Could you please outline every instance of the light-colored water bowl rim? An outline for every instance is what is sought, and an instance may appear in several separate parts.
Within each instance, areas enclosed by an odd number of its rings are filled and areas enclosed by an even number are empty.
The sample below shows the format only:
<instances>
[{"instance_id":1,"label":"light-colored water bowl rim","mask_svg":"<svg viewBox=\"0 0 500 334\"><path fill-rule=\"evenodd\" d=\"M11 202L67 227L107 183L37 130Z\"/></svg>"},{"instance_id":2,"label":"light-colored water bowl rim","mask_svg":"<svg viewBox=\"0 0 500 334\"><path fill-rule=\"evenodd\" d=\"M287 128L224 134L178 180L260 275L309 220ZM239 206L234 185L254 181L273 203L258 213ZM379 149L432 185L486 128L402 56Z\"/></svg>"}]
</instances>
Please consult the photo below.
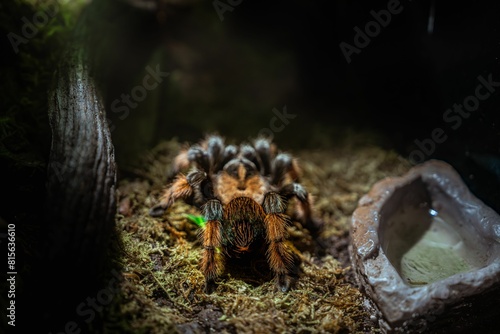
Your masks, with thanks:
<instances>
[{"instance_id":1,"label":"light-colored water bowl rim","mask_svg":"<svg viewBox=\"0 0 500 334\"><path fill-rule=\"evenodd\" d=\"M400 321L429 313L440 313L446 305L455 304L462 298L478 294L500 282L500 243L496 242L492 247L498 252L499 256L487 266L473 271L456 274L435 282L420 286L408 286L390 262L380 245L378 236L379 224L379 213L384 204L396 189L415 180L420 176L424 183L437 186L455 200L459 207L467 203L473 203L481 207L482 222L477 222L478 233L485 235L495 235L500 225L500 216L471 193L458 174L450 165L441 161L432 160L414 167L406 174L400 177L392 177L381 180L374 185L368 194L361 198L352 217L350 255L359 281L361 281L367 293L379 308L389 323ZM360 276L360 265L365 274ZM496 235L497 240L500 240L500 235Z\"/></svg>"}]
</instances>

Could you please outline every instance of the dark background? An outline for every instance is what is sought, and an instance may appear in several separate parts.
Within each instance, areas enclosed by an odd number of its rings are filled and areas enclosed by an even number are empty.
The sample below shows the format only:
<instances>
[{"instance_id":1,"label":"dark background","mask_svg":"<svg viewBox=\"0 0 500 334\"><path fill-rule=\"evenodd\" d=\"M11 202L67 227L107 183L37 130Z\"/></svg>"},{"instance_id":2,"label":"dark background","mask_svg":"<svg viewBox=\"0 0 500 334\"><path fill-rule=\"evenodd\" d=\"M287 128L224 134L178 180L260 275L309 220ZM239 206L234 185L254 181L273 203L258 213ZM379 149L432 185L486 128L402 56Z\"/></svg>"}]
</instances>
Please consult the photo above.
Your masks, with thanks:
<instances>
[{"instance_id":1,"label":"dark background","mask_svg":"<svg viewBox=\"0 0 500 334\"><path fill-rule=\"evenodd\" d=\"M244 1L225 13L222 22L210 1L196 2L192 5L167 5L160 14L145 11L141 14L119 1L98 32L104 40L95 46L96 58L102 59L101 72L107 112L114 129L112 133L120 176L126 176L137 157L163 139L177 138L181 141L198 141L204 134L215 131L240 141L253 137L270 124L273 107L281 111L285 104L289 112L298 115L274 139L284 149L322 149L339 145L354 132L364 144L373 144L396 150L406 160L417 150L416 141L428 143L433 129L442 128L448 140L434 145L423 158L443 159L456 168L474 193L489 206L500 213L500 94L495 90L456 130L443 120L444 112L475 92L479 75L500 82L500 9L491 2L487 5L469 1L448 4L436 1L401 1L402 13L392 16L390 24L382 29L359 54L353 54L351 64L346 61L339 46L342 41L354 45L355 26L363 30L367 23L374 20L370 12L386 9L389 1ZM5 1L0 5L2 46L0 114L14 118L20 127L13 132L3 124L0 133L2 140L0 160L2 200L0 204L0 221L3 228L10 222L18 225L18 263L29 267L33 253L22 253L22 248L31 249L44 229L43 218L46 191L45 186L51 137L47 117L46 100L52 74L59 62L46 59L65 43L48 43L35 39L22 46L22 54L14 54L6 35L12 31L19 32L23 16L32 17L34 9L17 1ZM171 72L171 76L125 117L109 108L113 101L142 82L147 65ZM428 32L430 11L434 11L434 29ZM66 44L72 41L69 33ZM46 279L51 278L49 268Z\"/></svg>"},{"instance_id":2,"label":"dark background","mask_svg":"<svg viewBox=\"0 0 500 334\"><path fill-rule=\"evenodd\" d=\"M443 159L455 167L478 197L500 213L500 94L495 90L456 130L443 120L444 112L474 93L480 76L500 82L500 9L491 3L460 2L450 5L435 1L401 1L402 12L391 16L391 20L348 64L339 46L342 41L354 45L355 27L364 30L366 24L374 20L371 11L387 10L388 1L244 1L219 16L212 1L180 1L163 6L160 12L139 11L120 1L114 1L116 9L103 17L98 32L103 40L95 45L96 59L100 60L106 103L118 165L123 176L139 155L163 139L177 138L181 141L198 141L204 134L215 131L237 140L247 140L269 125L274 107L298 116L273 138L284 149L312 149L340 145L352 133L370 133L364 140L396 151L413 163L432 158ZM48 160L51 139L47 116L47 93L58 60L48 61L48 54L62 56L62 51L55 51L71 42L70 31L64 43L34 39L20 46L21 53L15 54L7 38L9 32L21 33L22 17L31 18L36 9L13 1L3 3L2 26L2 84L1 113L18 121L19 129L8 127L14 124L1 125L2 148L0 162L4 170L2 184L11 197L2 207L2 215L6 221L16 220L29 202L38 211L42 210L46 170L42 167ZM142 82L148 65L172 74L126 117L111 110L112 102ZM441 127L447 139L442 143L431 142L431 133ZM427 143L428 152L417 154L416 141ZM432 31L427 30L431 15L435 18Z\"/></svg>"},{"instance_id":3,"label":"dark background","mask_svg":"<svg viewBox=\"0 0 500 334\"><path fill-rule=\"evenodd\" d=\"M402 12L391 17L391 22L381 30L359 54L353 54L351 64L347 63L338 45L343 42L354 45L355 26L363 30L366 23L374 20L369 11L387 9L388 1L363 2L340 1L332 2L320 1L298 2L288 5L278 2L272 4L256 1L245 3L226 15L239 33L258 36L290 44L290 49L297 53L300 88L307 101L314 101L316 108L310 109L310 116L326 122L379 131L387 136L389 144L413 163L421 162L409 155L417 148L414 142L429 139L434 128L442 128L447 137L445 142L436 144L430 154L425 154L425 159L436 158L450 162L458 170L474 192L496 210L500 212L500 118L499 113L500 101L498 89L477 108L456 130L443 120L443 113L455 103L462 104L466 97L473 94L479 82L477 77L492 75L493 81L500 82L499 60L500 52L500 12L498 6L471 2L463 2L450 4L437 1L401 1ZM432 10L435 14L432 32L427 29ZM265 32L277 29L282 37L276 38Z\"/></svg>"},{"instance_id":4,"label":"dark background","mask_svg":"<svg viewBox=\"0 0 500 334\"><path fill-rule=\"evenodd\" d=\"M294 1L288 5L278 2L266 5L261 1L244 3L226 15L241 35L257 35L263 39L270 38L281 43L289 43L290 49L297 53L301 90L309 100L321 104L321 108L312 109L313 115L336 121L374 128L387 134L398 149L402 151L408 150L415 139L429 138L433 128L442 127L450 139L450 144L439 145L437 155L442 154L445 146L460 148L468 147L498 153L500 140L496 112L499 101L497 92L481 103L479 108L456 130L452 130L442 119L444 111L473 93L478 84L477 77L492 74L494 80L499 81L500 25L498 8L470 2L450 5L432 1L401 1L402 13L392 16L391 22L358 54L352 54L352 62L348 64L339 48L341 41L354 45L355 25L363 30L366 23L374 20L369 11L386 9L388 1L362 2L338 1L334 2L312 1L304 5ZM434 5L434 28L432 32L427 31L430 12ZM276 29L282 34L278 39L266 32Z\"/></svg>"},{"instance_id":5,"label":"dark background","mask_svg":"<svg viewBox=\"0 0 500 334\"><path fill-rule=\"evenodd\" d=\"M364 30L366 24L374 20L371 11L387 10L388 1L242 1L219 16L212 1L179 1L162 7L161 12L139 11L120 1L114 1L116 9L102 17L97 30L103 40L95 45L96 59L101 62L101 75L120 175L124 176L140 155L164 138L195 142L207 133L215 131L237 140L247 140L269 125L273 109L282 110L286 104L288 112L297 116L279 133L275 133L274 140L284 149L315 149L341 145L352 133L367 134L361 141L396 150L403 158L415 163L431 158L444 159L458 170L473 192L495 210L500 213L500 94L495 90L456 130L443 120L444 112L475 92L479 75L500 82L500 7L490 3L461 2L450 5L435 1L400 1L401 13L391 16L391 20L348 64L339 46L342 41L354 45L355 27ZM35 8L13 1L3 3L2 25L1 102L0 112L19 124L2 125L0 162L4 171L1 183L10 199L2 203L2 217L7 221L15 221L26 215L27 209L42 213L45 193L44 185L51 138L47 115L47 93L63 47L71 42L71 31L51 39L38 40L42 33L20 47L21 53L15 54L7 38L9 32L21 33L22 17L32 18ZM170 72L170 76L125 116L110 109L112 102L142 82L148 66ZM431 142L431 133L441 127L447 139L442 143ZM428 151L416 156L416 141L427 143ZM427 31L431 11L435 20L432 31ZM54 23L64 25L62 19Z\"/></svg>"},{"instance_id":6,"label":"dark background","mask_svg":"<svg viewBox=\"0 0 500 334\"><path fill-rule=\"evenodd\" d=\"M401 1L402 12L391 16L391 21L357 54L351 54L352 61L348 64L339 46L342 41L354 46L355 26L365 31L365 25L374 19L370 11L386 11L389 1L272 1L243 1L223 13L222 22L211 1L190 8L176 7L167 13L167 24L159 25L146 17L139 25L144 31L135 39L131 37L114 50L127 66L119 65L110 77L109 97L115 97L134 86L132 82L123 79L125 67L135 64L137 74L145 66L138 58L146 60L147 56L139 51L153 47L164 54L161 67L179 74L180 79L171 81L157 99L157 115L155 126L145 125L151 138L143 145L150 146L160 139L176 137L182 141L196 141L207 132L216 131L240 140L254 136L270 122L272 108L282 109L285 104L290 113L299 115L282 132L275 134L275 141L283 147L292 149L324 147L340 144L350 131L377 134L377 141L368 135L365 141L393 149L414 164L433 158L446 160L456 168L475 194L498 212L500 207L500 117L497 111L500 105L498 89L480 103L478 108L455 129L443 119L445 111L474 93L480 76L500 83L500 11L498 6L471 2L448 4L435 1ZM116 140L118 163L122 156L133 157L130 141L121 146L120 132L130 139L130 131L137 131L141 105L135 115L118 122L114 136ZM430 140L435 128L442 128L446 141L439 143ZM427 153L416 145L417 141L426 144ZM428 28L430 17L434 18L433 29Z\"/></svg>"}]
</instances>

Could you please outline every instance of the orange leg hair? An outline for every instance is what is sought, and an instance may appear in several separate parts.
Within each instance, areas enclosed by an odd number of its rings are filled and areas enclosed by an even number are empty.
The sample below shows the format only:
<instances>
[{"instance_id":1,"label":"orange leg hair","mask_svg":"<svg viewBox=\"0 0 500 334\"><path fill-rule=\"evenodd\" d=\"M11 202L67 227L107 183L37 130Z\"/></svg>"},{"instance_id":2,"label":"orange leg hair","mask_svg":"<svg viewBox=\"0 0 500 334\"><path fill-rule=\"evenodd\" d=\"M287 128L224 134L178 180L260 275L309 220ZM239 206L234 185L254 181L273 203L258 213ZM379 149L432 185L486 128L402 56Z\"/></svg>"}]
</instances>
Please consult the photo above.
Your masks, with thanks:
<instances>
[{"instance_id":1,"label":"orange leg hair","mask_svg":"<svg viewBox=\"0 0 500 334\"><path fill-rule=\"evenodd\" d=\"M206 284L205 289L207 293L211 293L215 288L215 279L223 273L224 269L224 261L222 253L222 233L220 220L222 219L222 205L219 200L214 199L207 202L202 208L204 215L207 220L205 227L201 234L203 249L203 254L201 262L201 270L205 277Z\"/></svg>"},{"instance_id":2,"label":"orange leg hair","mask_svg":"<svg viewBox=\"0 0 500 334\"><path fill-rule=\"evenodd\" d=\"M179 175L174 181L170 187L165 190L161 198L159 203L153 207L150 211L150 215L154 217L160 216L178 199L191 197L193 193L193 188L189 183L185 175Z\"/></svg>"},{"instance_id":3,"label":"orange leg hair","mask_svg":"<svg viewBox=\"0 0 500 334\"><path fill-rule=\"evenodd\" d=\"M167 188L161 198L159 203L152 208L149 213L151 216L156 217L161 216L176 200L181 199L185 199L194 196L194 187L200 184L207 176L205 172L195 170L186 175L180 175L176 177L176 178L169 188Z\"/></svg>"},{"instance_id":4,"label":"orange leg hair","mask_svg":"<svg viewBox=\"0 0 500 334\"><path fill-rule=\"evenodd\" d=\"M263 205L266 215L264 222L265 223L268 246L267 254L268 258L268 262L272 270L276 275L278 288L283 292L288 291L296 280L296 274L297 270L292 251L285 243L287 235L286 228L288 224L288 219L284 213L285 206L280 195L276 193L267 193Z\"/></svg>"}]
</instances>

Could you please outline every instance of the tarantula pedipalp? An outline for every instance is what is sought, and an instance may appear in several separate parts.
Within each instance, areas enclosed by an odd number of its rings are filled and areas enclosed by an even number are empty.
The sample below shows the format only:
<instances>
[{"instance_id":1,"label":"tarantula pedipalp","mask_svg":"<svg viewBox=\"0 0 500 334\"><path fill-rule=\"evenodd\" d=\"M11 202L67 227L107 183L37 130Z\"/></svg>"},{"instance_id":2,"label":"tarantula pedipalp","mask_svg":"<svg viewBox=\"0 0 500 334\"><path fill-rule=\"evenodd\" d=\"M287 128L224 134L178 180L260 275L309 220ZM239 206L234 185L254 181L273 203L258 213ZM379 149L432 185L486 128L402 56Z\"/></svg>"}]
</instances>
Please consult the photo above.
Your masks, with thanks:
<instances>
[{"instance_id":1,"label":"tarantula pedipalp","mask_svg":"<svg viewBox=\"0 0 500 334\"><path fill-rule=\"evenodd\" d=\"M174 171L193 166L187 175L178 173L172 184L166 189L158 204L149 211L151 216L160 216L178 199L189 200L202 211L206 224L201 233L201 239L204 250L200 266L206 280L206 291L211 292L215 286L215 279L224 272L225 256L238 258L241 254L265 251L270 268L275 273L278 287L281 291L288 291L292 286L298 277L298 267L300 263L286 242L289 218L286 214L288 201L293 197L297 198L297 216L305 227L315 234L319 231L320 223L311 217L311 202L310 197L302 185L298 182L299 174L297 163L289 154L277 152L275 146L265 139L257 139L252 145L243 144L238 147L233 145L225 145L224 140L219 136L212 135L207 137L201 144L192 146L179 154L174 161Z\"/></svg>"}]
</instances>

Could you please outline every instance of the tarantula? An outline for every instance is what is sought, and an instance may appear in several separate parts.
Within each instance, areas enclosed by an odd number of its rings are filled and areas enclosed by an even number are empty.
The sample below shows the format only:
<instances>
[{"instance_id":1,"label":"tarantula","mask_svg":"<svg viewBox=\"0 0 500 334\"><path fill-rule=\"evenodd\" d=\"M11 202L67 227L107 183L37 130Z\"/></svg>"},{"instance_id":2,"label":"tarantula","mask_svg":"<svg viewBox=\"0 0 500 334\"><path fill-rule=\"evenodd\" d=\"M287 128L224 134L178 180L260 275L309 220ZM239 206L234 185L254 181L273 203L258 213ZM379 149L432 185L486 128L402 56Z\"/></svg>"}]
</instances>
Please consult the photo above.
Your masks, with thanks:
<instances>
[{"instance_id":1,"label":"tarantula","mask_svg":"<svg viewBox=\"0 0 500 334\"><path fill-rule=\"evenodd\" d=\"M290 219L285 212L290 198L296 197L296 214L304 226L310 230L313 235L319 231L321 224L311 216L311 198L299 182L299 171L297 163L289 154L277 152L276 146L266 139L256 139L253 144L243 144L238 147L233 145L225 145L223 138L212 134L200 143L182 151L174 160L174 171L178 172L191 166L192 168L187 175L178 173L172 184L165 191L159 203L150 210L150 215L155 217L160 216L178 199L183 199L199 207L207 223L200 235L203 248L201 268L206 280L205 291L210 294L215 287L215 279L223 273L225 264L225 257L237 258L244 253L266 252L269 266L275 275L278 289L284 292L289 290L298 278L298 269L300 262L285 241L287 237L287 227Z\"/></svg>"}]
</instances>

